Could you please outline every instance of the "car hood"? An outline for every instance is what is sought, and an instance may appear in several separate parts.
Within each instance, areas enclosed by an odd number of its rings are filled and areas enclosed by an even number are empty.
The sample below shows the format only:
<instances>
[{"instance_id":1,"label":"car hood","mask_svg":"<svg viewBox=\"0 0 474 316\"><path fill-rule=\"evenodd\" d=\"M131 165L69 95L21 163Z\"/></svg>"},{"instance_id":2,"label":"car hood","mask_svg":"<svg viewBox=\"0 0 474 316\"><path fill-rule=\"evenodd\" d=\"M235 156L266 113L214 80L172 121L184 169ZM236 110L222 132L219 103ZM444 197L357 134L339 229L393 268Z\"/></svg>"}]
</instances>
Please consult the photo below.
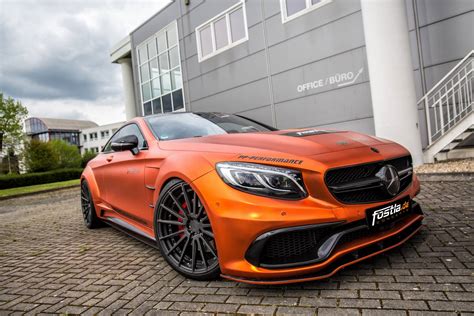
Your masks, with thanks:
<instances>
[{"instance_id":1,"label":"car hood","mask_svg":"<svg viewBox=\"0 0 474 316\"><path fill-rule=\"evenodd\" d=\"M229 153L253 153L265 151L279 152L297 156L310 156L368 146L375 146L390 142L355 132L306 129L301 130L286 130L271 132L251 133L229 134L217 135L187 139L164 141L159 141L159 147L165 150L182 151L216 152Z\"/></svg>"}]
</instances>

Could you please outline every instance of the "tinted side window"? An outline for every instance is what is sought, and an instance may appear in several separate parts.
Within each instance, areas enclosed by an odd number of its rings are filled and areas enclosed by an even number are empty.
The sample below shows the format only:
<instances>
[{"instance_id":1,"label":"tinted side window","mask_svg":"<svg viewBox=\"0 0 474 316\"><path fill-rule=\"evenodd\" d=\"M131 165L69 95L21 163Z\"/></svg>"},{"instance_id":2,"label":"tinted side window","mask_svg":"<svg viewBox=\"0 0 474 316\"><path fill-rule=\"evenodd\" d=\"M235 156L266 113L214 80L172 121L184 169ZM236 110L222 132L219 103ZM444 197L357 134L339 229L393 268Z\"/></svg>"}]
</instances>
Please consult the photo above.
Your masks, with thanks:
<instances>
[{"instance_id":1,"label":"tinted side window","mask_svg":"<svg viewBox=\"0 0 474 316\"><path fill-rule=\"evenodd\" d=\"M121 134L121 130L120 130L118 131L117 131L107 143L103 149L102 152L108 152L112 151L111 146L112 142L116 141L117 139L121 137L120 134Z\"/></svg>"},{"instance_id":2,"label":"tinted side window","mask_svg":"<svg viewBox=\"0 0 474 316\"><path fill-rule=\"evenodd\" d=\"M111 146L112 142L113 142L122 137L132 135L138 136L137 137L139 141L139 148L142 149L146 147L146 143L144 138L140 130L136 124L130 124L123 127L115 134L112 137L108 142L105 147L104 146L103 152L108 152L112 151Z\"/></svg>"},{"instance_id":3,"label":"tinted side window","mask_svg":"<svg viewBox=\"0 0 474 316\"><path fill-rule=\"evenodd\" d=\"M139 148L143 148L146 147L145 140L140 130L136 124L131 124L124 126L120 131L120 137L134 135L138 138L139 144Z\"/></svg>"}]
</instances>

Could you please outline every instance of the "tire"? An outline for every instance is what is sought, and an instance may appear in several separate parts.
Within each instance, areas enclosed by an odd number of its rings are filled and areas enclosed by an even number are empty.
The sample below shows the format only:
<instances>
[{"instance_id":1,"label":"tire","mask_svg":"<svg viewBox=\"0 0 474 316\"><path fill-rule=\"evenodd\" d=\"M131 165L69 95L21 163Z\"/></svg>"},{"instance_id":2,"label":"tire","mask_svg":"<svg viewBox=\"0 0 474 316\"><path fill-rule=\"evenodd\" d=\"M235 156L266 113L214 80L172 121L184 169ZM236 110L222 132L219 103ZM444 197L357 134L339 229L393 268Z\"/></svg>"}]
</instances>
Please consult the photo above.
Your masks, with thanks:
<instances>
[{"instance_id":1,"label":"tire","mask_svg":"<svg viewBox=\"0 0 474 316\"><path fill-rule=\"evenodd\" d=\"M213 280L219 278L220 272L218 257L214 237L207 213L196 192L192 189L190 185L183 181L178 179L173 179L162 190L155 208L154 225L156 240L162 255L169 264L179 273L189 278L197 280Z\"/></svg>"},{"instance_id":2,"label":"tire","mask_svg":"<svg viewBox=\"0 0 474 316\"><path fill-rule=\"evenodd\" d=\"M103 226L103 224L97 216L92 197L87 181L83 180L81 183L81 208L83 216L85 226L90 229L98 228Z\"/></svg>"}]
</instances>

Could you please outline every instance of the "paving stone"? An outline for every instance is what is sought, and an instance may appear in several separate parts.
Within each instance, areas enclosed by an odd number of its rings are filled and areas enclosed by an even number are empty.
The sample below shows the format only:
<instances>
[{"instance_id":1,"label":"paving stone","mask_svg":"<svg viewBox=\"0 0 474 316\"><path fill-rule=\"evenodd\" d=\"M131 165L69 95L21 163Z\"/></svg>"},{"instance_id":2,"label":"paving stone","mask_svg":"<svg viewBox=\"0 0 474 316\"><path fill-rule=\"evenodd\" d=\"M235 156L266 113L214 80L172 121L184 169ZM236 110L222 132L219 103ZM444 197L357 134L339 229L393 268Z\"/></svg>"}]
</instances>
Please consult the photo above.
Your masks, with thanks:
<instances>
[{"instance_id":1,"label":"paving stone","mask_svg":"<svg viewBox=\"0 0 474 316\"><path fill-rule=\"evenodd\" d=\"M254 314L271 315L275 312L276 308L275 306L266 306L248 305L242 305L238 310L239 313L250 314Z\"/></svg>"},{"instance_id":2,"label":"paving stone","mask_svg":"<svg viewBox=\"0 0 474 316\"><path fill-rule=\"evenodd\" d=\"M157 250L139 242L109 227L93 230L86 229L82 222L78 189L72 189L1 201L0 210L0 315L24 313L28 315L64 313L91 315L190 315L233 314L237 313L317 315L471 315L474 308L474 275L473 234L474 202L472 198L472 184L464 182L423 182L421 195L417 198L426 213L425 226L421 232L403 246L345 269L328 280L283 286L257 286L222 280L203 282L185 279L168 266Z\"/></svg>"},{"instance_id":3,"label":"paving stone","mask_svg":"<svg viewBox=\"0 0 474 316\"><path fill-rule=\"evenodd\" d=\"M312 308L298 307L290 307L282 306L277 308L276 315L313 315L316 313L316 309Z\"/></svg>"}]
</instances>

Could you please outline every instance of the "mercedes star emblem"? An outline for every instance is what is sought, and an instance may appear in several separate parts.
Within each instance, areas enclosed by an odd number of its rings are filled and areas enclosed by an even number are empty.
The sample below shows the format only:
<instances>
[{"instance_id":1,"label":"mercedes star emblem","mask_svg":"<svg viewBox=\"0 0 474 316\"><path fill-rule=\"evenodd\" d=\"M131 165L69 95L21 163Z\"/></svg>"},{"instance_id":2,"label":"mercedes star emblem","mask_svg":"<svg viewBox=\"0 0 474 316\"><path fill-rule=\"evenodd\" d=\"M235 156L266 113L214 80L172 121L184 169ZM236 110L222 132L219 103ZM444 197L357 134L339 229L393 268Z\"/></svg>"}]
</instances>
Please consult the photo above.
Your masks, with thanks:
<instances>
[{"instance_id":1,"label":"mercedes star emblem","mask_svg":"<svg viewBox=\"0 0 474 316\"><path fill-rule=\"evenodd\" d=\"M400 181L399 176L397 170L394 166L390 165L385 165L376 173L376 177L378 177L381 181L386 191L389 195L394 196L399 193L400 187Z\"/></svg>"}]
</instances>

